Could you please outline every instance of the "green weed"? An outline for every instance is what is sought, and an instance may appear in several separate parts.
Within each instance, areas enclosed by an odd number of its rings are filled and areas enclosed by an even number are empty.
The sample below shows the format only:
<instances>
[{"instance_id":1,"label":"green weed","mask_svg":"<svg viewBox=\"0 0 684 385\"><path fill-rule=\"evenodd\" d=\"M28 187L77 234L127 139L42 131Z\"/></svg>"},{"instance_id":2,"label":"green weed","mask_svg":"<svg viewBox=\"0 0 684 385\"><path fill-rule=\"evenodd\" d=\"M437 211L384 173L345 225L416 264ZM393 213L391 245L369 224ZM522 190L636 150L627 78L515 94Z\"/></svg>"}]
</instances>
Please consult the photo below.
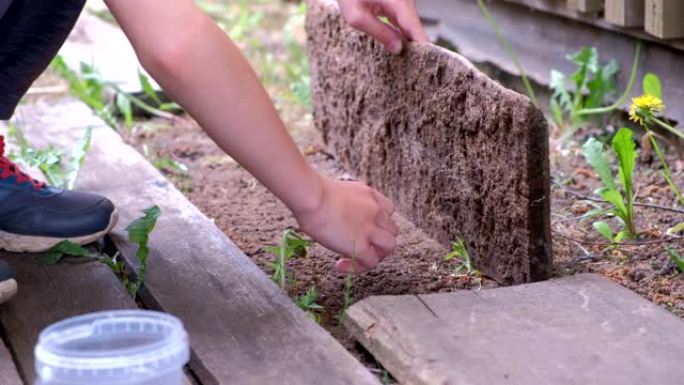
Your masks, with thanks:
<instances>
[{"instance_id":1,"label":"green weed","mask_svg":"<svg viewBox=\"0 0 684 385\"><path fill-rule=\"evenodd\" d=\"M167 111L175 111L181 109L176 103L165 103L161 101L154 91L148 78L143 74L139 72L139 80L144 93L158 105L153 106L133 95L125 92L115 83L105 80L94 66L81 62L80 73L71 70L59 54L52 62L51 66L59 76L65 79L69 84L70 92L81 100L93 110L95 114L105 121L105 123L117 131L119 127L116 117L116 112L123 117L123 124L129 134L133 125L133 106L151 115L170 120L175 120L174 115ZM114 103L108 101L107 94L115 94Z\"/></svg>"},{"instance_id":2,"label":"green weed","mask_svg":"<svg viewBox=\"0 0 684 385\"><path fill-rule=\"evenodd\" d=\"M306 239L292 230L288 229L283 232L280 244L276 246L265 247L265 251L275 255L276 259L270 264L274 271L272 280L278 284L281 289L286 290L287 284L291 277L287 270L287 263L290 258L295 257L305 257L307 253L307 248L311 246L312 242Z\"/></svg>"},{"instance_id":3,"label":"green weed","mask_svg":"<svg viewBox=\"0 0 684 385\"><path fill-rule=\"evenodd\" d=\"M66 256L70 256L80 258L86 258L98 261L108 266L116 275L120 276L124 285L129 293L133 296L135 296L144 283L145 278L148 266L148 260L149 250L148 245L149 237L154 228L161 213L159 207L155 205L143 210L143 216L138 218L129 224L126 229L129 237L129 241L138 245L138 249L136 255L140 261L140 265L138 271L133 281L127 272L125 263L120 257L119 252L112 257L99 250L93 250L67 240L60 242L40 257L39 261L43 264L57 264Z\"/></svg>"},{"instance_id":4,"label":"green weed","mask_svg":"<svg viewBox=\"0 0 684 385\"><path fill-rule=\"evenodd\" d=\"M324 307L316 303L319 297L319 294L315 286L311 286L307 292L298 297L295 301L299 308L306 312L309 317L316 323L320 323L320 315L318 314Z\"/></svg>"},{"instance_id":5,"label":"green weed","mask_svg":"<svg viewBox=\"0 0 684 385\"><path fill-rule=\"evenodd\" d=\"M475 268L472 259L467 250L464 240L457 237L456 241L451 243L453 250L443 257L443 261L450 261L457 260L458 264L454 269L454 275L466 277L473 280L480 288L482 283L481 272Z\"/></svg>"},{"instance_id":6,"label":"green weed","mask_svg":"<svg viewBox=\"0 0 684 385\"><path fill-rule=\"evenodd\" d=\"M150 235L155 227L158 220L161 215L161 209L155 205L141 211L144 215L130 223L126 228L129 241L138 245L138 249L135 256L139 259L140 265L136 280L130 285L128 285L128 289L131 294L136 294L144 282L148 264L149 249L148 244Z\"/></svg>"},{"instance_id":7,"label":"green weed","mask_svg":"<svg viewBox=\"0 0 684 385\"><path fill-rule=\"evenodd\" d=\"M354 251L351 258L352 262L352 270L346 274L344 282L343 297L343 302L342 307L337 317L340 324L344 323L344 322L348 308L352 305L352 295L354 272L356 262L356 257L355 246Z\"/></svg>"},{"instance_id":8,"label":"green weed","mask_svg":"<svg viewBox=\"0 0 684 385\"><path fill-rule=\"evenodd\" d=\"M624 229L614 234L608 223L597 221L593 226L600 234L611 242L619 243L624 239L634 239L637 234L634 215L634 193L632 180L636 162L637 154L632 131L627 128L621 128L612 140L612 148L617 157L618 165L618 177L614 178L603 144L593 138L589 139L583 146L583 154L587 161L598 174L604 186L595 192L612 205L609 212L620 220ZM618 187L617 179L622 188L622 192Z\"/></svg>"},{"instance_id":9,"label":"green weed","mask_svg":"<svg viewBox=\"0 0 684 385\"><path fill-rule=\"evenodd\" d=\"M671 259L675 264L677 268L680 272L684 272L684 257L681 256L678 252L671 248L667 247L666 249L671 258Z\"/></svg>"},{"instance_id":10,"label":"green weed","mask_svg":"<svg viewBox=\"0 0 684 385\"><path fill-rule=\"evenodd\" d=\"M618 71L618 65L613 59L604 66L600 65L598 50L594 47L583 47L580 51L566 57L578 68L569 78L572 88L568 88L568 77L560 71L552 70L550 77L550 86L553 92L550 107L553 119L561 127L568 127L572 130L586 122L585 115L580 115L579 111L586 109L604 107L607 97L615 93L616 89L615 82L615 77Z\"/></svg>"},{"instance_id":11,"label":"green weed","mask_svg":"<svg viewBox=\"0 0 684 385\"><path fill-rule=\"evenodd\" d=\"M12 161L31 167L38 167L44 175L48 184L67 189L73 189L86 155L89 150L92 137L92 129L88 128L85 133L83 138L76 142L68 153L64 150L52 146L42 149L37 149L31 146L31 145L18 127L11 122L8 127L8 138L12 139L19 147L19 152L10 152L8 155Z\"/></svg>"},{"instance_id":12,"label":"green weed","mask_svg":"<svg viewBox=\"0 0 684 385\"><path fill-rule=\"evenodd\" d=\"M153 165L158 169L162 171L176 173L181 175L185 175L188 173L188 169L187 165L179 161L178 161L167 155L168 156L159 157L153 161Z\"/></svg>"}]
</instances>

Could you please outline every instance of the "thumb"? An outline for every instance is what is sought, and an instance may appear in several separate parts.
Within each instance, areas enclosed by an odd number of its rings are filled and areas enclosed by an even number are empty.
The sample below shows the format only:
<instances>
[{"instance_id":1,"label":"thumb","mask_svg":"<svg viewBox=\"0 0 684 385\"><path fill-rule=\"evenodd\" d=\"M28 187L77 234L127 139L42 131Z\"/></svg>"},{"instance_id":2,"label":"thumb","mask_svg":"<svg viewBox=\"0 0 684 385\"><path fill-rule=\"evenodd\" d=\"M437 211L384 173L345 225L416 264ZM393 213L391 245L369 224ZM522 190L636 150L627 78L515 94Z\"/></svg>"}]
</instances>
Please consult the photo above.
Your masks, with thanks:
<instances>
[{"instance_id":1,"label":"thumb","mask_svg":"<svg viewBox=\"0 0 684 385\"><path fill-rule=\"evenodd\" d=\"M366 11L362 11L353 16L348 18L348 23L354 28L370 35L380 42L387 50L394 54L398 54L401 53L403 46L402 36L399 30L392 26L382 22L376 16L371 13Z\"/></svg>"}]
</instances>

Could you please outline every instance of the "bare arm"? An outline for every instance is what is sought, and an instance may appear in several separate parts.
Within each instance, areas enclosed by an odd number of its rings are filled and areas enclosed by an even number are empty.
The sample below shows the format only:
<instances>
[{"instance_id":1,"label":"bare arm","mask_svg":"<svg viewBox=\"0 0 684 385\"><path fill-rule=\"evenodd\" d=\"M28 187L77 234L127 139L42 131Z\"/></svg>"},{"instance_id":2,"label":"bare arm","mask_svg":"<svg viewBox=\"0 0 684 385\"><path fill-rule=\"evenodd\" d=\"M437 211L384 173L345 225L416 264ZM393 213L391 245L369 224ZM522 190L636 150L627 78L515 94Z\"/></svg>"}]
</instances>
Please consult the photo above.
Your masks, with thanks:
<instances>
[{"instance_id":1,"label":"bare arm","mask_svg":"<svg viewBox=\"0 0 684 385\"><path fill-rule=\"evenodd\" d=\"M365 271L374 267L394 249L398 230L391 217L393 210L392 203L379 193L360 183L342 182L321 177L308 165L286 130L270 100L254 72L239 50L211 19L200 11L191 0L105 0L108 6L133 45L143 65L171 97L184 107L225 152L233 157L286 204L293 211L303 230L323 245L348 257L355 253L359 263L355 271ZM337 263L338 270L345 272L352 269L349 257Z\"/></svg>"}]
</instances>

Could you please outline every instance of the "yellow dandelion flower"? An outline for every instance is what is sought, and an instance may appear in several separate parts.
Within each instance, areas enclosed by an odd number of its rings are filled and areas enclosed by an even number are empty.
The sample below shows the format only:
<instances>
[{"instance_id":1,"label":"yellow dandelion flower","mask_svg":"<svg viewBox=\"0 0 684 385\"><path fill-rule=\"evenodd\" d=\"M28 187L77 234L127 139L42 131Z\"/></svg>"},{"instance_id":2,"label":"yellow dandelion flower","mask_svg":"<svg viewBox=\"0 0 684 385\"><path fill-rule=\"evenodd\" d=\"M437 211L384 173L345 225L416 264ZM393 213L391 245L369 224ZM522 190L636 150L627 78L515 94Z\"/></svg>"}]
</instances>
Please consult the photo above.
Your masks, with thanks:
<instances>
[{"instance_id":1,"label":"yellow dandelion flower","mask_svg":"<svg viewBox=\"0 0 684 385\"><path fill-rule=\"evenodd\" d=\"M641 96L633 98L630 107L629 115L631 120L642 125L646 123L650 118L654 117L655 113L663 111L665 109L665 105L660 98L646 94Z\"/></svg>"}]
</instances>

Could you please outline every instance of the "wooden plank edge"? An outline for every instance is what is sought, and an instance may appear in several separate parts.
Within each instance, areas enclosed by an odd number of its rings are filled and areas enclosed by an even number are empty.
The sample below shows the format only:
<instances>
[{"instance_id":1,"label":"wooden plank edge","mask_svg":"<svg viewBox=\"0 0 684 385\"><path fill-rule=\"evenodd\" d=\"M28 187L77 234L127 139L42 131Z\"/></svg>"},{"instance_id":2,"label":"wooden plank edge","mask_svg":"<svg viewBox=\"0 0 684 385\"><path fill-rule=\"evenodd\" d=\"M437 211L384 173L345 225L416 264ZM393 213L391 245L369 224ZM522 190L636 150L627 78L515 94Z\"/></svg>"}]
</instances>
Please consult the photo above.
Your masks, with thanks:
<instances>
[{"instance_id":1,"label":"wooden plank edge","mask_svg":"<svg viewBox=\"0 0 684 385\"><path fill-rule=\"evenodd\" d=\"M35 146L46 146L49 142L63 147L73 142L87 126L93 127L93 143L77 186L112 197L119 207L121 219L111 237L129 266L137 266L138 262L134 256L136 247L127 242L124 228L126 223L140 215L141 204L159 197L172 197L174 202L160 202L167 209L158 224L150 243L150 267L142 297L146 306L173 313L184 321L191 338L195 360L191 359L190 369L205 384L233 383L237 378L244 384L257 384L261 378L275 379L288 384L309 384L327 370L333 378L328 378L328 384L379 384L378 379L325 330L314 322L287 296L222 232L135 149L127 145L119 135L91 113L82 102L69 98L59 108L59 115L54 109L31 114L42 117L37 119L41 127L23 132ZM246 367L234 368L221 357L227 356L243 360L250 365L256 365L260 355L276 357L283 364L293 364L298 356L301 364L318 362L319 366L292 372L287 376L279 370L264 368L261 372L246 371ZM207 247L200 255L193 249L200 240L168 239L168 244L155 233L165 226L174 227L174 217L182 228L190 220L201 218L205 232L198 235ZM239 289L235 299L212 301L220 307L196 312L191 304L198 302L200 307L207 308L206 301L196 301L197 292L188 289L197 282L198 277L204 277L202 285L210 284L222 292L232 293ZM224 352L226 344L247 347L252 345L243 339L274 332L271 327L274 322L284 330L278 337L259 338L254 344L254 351ZM251 337L237 334L227 326L239 319L252 319ZM288 354L278 353L274 346L265 346L263 340L291 341L282 347ZM117 165L119 178L102 168L102 164ZM63 116L74 120L69 124L53 124ZM244 290L253 293L251 299L239 299ZM221 321L207 322L207 316L217 318L217 310L221 315ZM264 314L272 314L274 321L264 322ZM174 203L177 198L186 203L179 206ZM220 339L219 335L229 335L230 340ZM240 313L253 307L254 311L248 314ZM312 380L294 382L298 377ZM193 295L192 302L182 302ZM102 179L101 174L109 175L106 181ZM134 192L126 192L132 188L140 188ZM216 293L206 293L212 299ZM216 279L231 276L235 279Z\"/></svg>"},{"instance_id":2,"label":"wooden plank edge","mask_svg":"<svg viewBox=\"0 0 684 385\"><path fill-rule=\"evenodd\" d=\"M14 354L13 355L3 330L2 331L2 339L0 339L0 385L23 385L24 383L18 367L16 361Z\"/></svg>"}]
</instances>

